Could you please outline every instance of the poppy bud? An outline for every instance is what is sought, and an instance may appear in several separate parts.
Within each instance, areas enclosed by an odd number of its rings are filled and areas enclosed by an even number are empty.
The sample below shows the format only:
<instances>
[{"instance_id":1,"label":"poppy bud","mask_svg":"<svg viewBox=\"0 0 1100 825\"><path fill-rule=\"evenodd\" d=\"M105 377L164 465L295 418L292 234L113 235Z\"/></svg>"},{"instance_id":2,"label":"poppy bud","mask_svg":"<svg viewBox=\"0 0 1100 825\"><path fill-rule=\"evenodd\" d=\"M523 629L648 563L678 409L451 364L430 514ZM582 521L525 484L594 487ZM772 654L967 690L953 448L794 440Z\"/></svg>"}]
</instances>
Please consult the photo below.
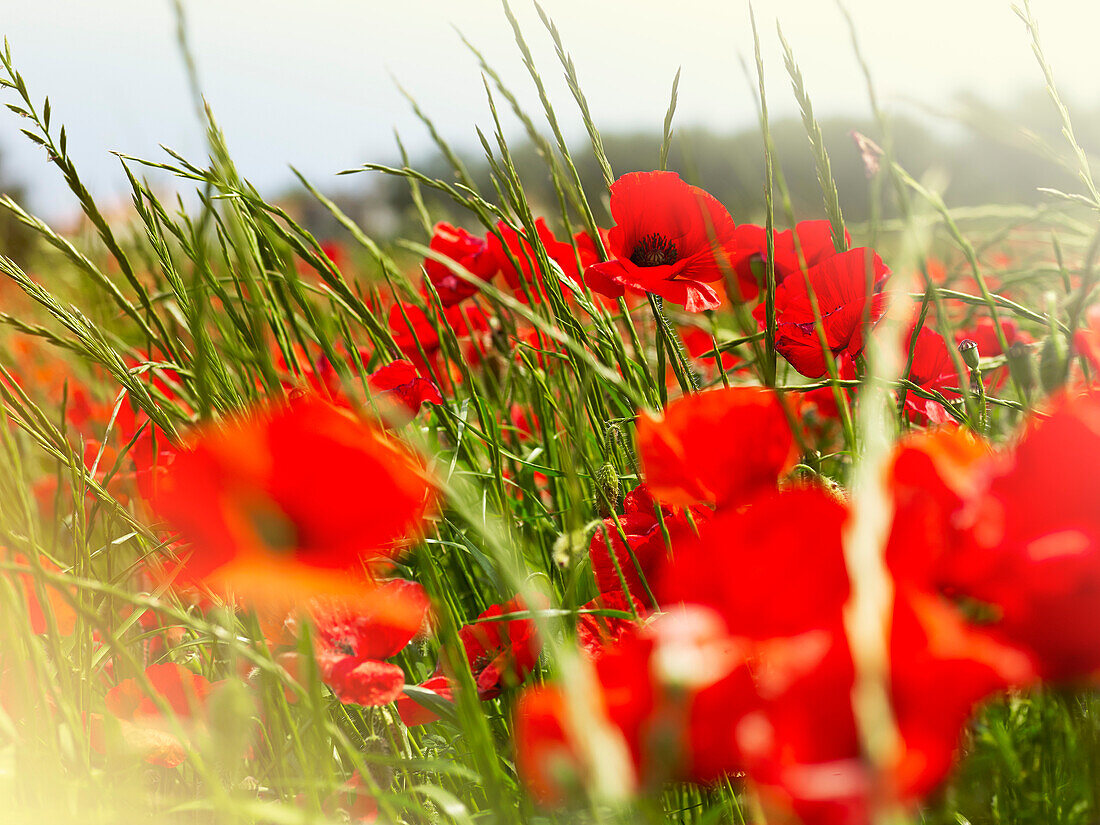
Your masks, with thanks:
<instances>
[{"instance_id":1,"label":"poppy bud","mask_svg":"<svg viewBox=\"0 0 1100 825\"><path fill-rule=\"evenodd\" d=\"M619 505L620 491L620 482L618 474L614 466L609 463L605 463L596 472L595 480L597 487L597 504L600 510L601 516L606 517L610 514L611 509L617 510Z\"/></svg>"},{"instance_id":2,"label":"poppy bud","mask_svg":"<svg viewBox=\"0 0 1100 825\"><path fill-rule=\"evenodd\" d=\"M1017 341L1010 346L1006 354L1009 371L1014 381L1018 384L1025 394L1030 394L1035 384L1035 377L1032 359L1027 345L1021 341Z\"/></svg>"},{"instance_id":3,"label":"poppy bud","mask_svg":"<svg viewBox=\"0 0 1100 825\"><path fill-rule=\"evenodd\" d=\"M977 369L979 366L979 356L978 346L976 342L970 339L965 339L958 344L958 350L966 366L971 369Z\"/></svg>"},{"instance_id":4,"label":"poppy bud","mask_svg":"<svg viewBox=\"0 0 1100 825\"><path fill-rule=\"evenodd\" d=\"M1066 358L1065 343L1059 334L1053 334L1047 338L1041 351L1039 372L1042 386L1046 394L1051 394L1058 390L1064 383Z\"/></svg>"}]
</instances>

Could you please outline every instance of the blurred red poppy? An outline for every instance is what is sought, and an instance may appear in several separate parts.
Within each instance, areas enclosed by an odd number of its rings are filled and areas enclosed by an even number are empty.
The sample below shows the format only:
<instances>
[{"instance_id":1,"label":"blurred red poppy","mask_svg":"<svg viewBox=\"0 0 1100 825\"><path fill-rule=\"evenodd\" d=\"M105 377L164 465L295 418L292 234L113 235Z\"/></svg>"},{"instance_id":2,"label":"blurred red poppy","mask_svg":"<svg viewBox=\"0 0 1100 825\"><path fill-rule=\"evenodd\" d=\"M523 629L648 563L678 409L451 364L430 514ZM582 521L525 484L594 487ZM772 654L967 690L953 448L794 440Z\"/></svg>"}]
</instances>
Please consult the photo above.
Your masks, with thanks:
<instances>
[{"instance_id":1,"label":"blurred red poppy","mask_svg":"<svg viewBox=\"0 0 1100 825\"><path fill-rule=\"evenodd\" d=\"M592 659L600 658L604 651L616 644L638 624L634 619L626 617L606 616L593 613L586 613L579 616L576 627L578 644L583 652ZM632 596L629 604L622 591L605 592L584 605L583 610L614 610L630 613L632 608L641 621L647 612L641 601Z\"/></svg>"},{"instance_id":2,"label":"blurred red poppy","mask_svg":"<svg viewBox=\"0 0 1100 825\"><path fill-rule=\"evenodd\" d=\"M528 610L526 604L518 597L506 603L492 606L478 616L478 622L464 627L459 631L459 637L463 643L471 670L474 676L480 699L489 699L499 695L505 688L518 686L535 667L541 647L538 641L534 620L527 618L493 621L495 617Z\"/></svg>"},{"instance_id":3,"label":"blurred red poppy","mask_svg":"<svg viewBox=\"0 0 1100 825\"><path fill-rule=\"evenodd\" d=\"M794 440L782 402L773 391L760 388L733 387L699 393L676 400L667 407L661 420L643 412L639 414L637 425L638 450L649 490L662 502L679 506L707 503L722 507L737 504L761 490L774 487L780 475L790 468L795 457Z\"/></svg>"},{"instance_id":4,"label":"blurred red poppy","mask_svg":"<svg viewBox=\"0 0 1100 825\"><path fill-rule=\"evenodd\" d=\"M968 530L962 528L960 515L962 508L983 489L990 449L985 442L965 428L952 427L913 432L897 443L891 460L890 487L894 505L894 516L886 550L886 560L898 586L911 586L930 592L954 593L965 586L970 574L960 565L972 540Z\"/></svg>"},{"instance_id":5,"label":"blurred red poppy","mask_svg":"<svg viewBox=\"0 0 1100 825\"><path fill-rule=\"evenodd\" d=\"M346 572L361 571L364 557L393 556L417 531L430 500L430 488L423 469L411 451L378 428L318 400L308 399L287 406L261 407L200 429L177 454L155 492L154 511L192 547L181 572L186 581L201 580L215 589L250 599L291 599L328 592L353 592L362 584Z\"/></svg>"},{"instance_id":6,"label":"blurred red poppy","mask_svg":"<svg viewBox=\"0 0 1100 825\"><path fill-rule=\"evenodd\" d=\"M45 634L50 628L48 616L50 616L58 633L64 636L70 635L74 631L76 620L76 612L66 597L59 592L53 584L42 583L42 591L45 596L45 606L39 598L39 590L35 583L35 576L30 572L12 574L21 587L31 631L36 634ZM61 569L44 555L39 555L39 563L44 573L59 574ZM13 564L30 567L30 561L27 556L21 553L10 554L10 560Z\"/></svg>"},{"instance_id":7,"label":"blurred red poppy","mask_svg":"<svg viewBox=\"0 0 1100 825\"><path fill-rule=\"evenodd\" d=\"M703 605L719 613L732 635L760 640L780 636L792 636L821 627L837 616L848 597L848 580L841 547L841 529L847 518L847 508L829 493L817 487L795 487L781 491L769 490L743 503L749 505L742 510L721 510L701 529L698 537L689 536L675 546L674 560L659 577L659 598L666 604L681 602ZM782 608L776 604L777 594L782 594Z\"/></svg>"},{"instance_id":8,"label":"blurred red poppy","mask_svg":"<svg viewBox=\"0 0 1100 825\"><path fill-rule=\"evenodd\" d=\"M309 350L299 344L294 344L289 351L290 359L281 349L273 347L273 359L275 368L280 376L280 383L289 393L306 391L314 394L332 403L342 406L348 406L339 375L333 365L317 345L311 345Z\"/></svg>"},{"instance_id":9,"label":"blurred red poppy","mask_svg":"<svg viewBox=\"0 0 1100 825\"><path fill-rule=\"evenodd\" d=\"M458 339L471 339L489 329L489 320L481 310L473 306L457 305L447 308L440 316L433 312L431 317L422 309L412 304L401 304L390 307L388 324L396 345L422 374L428 374L438 363L441 346L440 331L449 326ZM472 361L476 353L468 351L464 354Z\"/></svg>"},{"instance_id":10,"label":"blurred red poppy","mask_svg":"<svg viewBox=\"0 0 1100 825\"><path fill-rule=\"evenodd\" d=\"M689 185L673 172L636 172L619 177L610 187L610 209L616 225L607 232L610 260L588 266L584 275L586 283L594 291L611 298L622 297L627 289L655 294L692 312L714 309L720 305L718 294L708 283L720 280L729 268L728 256L732 248L735 225L727 210L709 193Z\"/></svg>"},{"instance_id":11,"label":"blurred red poppy","mask_svg":"<svg viewBox=\"0 0 1100 825\"><path fill-rule=\"evenodd\" d=\"M1087 313L1087 325L1080 328L1075 332L1074 343L1075 350L1086 359L1096 373L1100 373L1100 306L1092 306ZM1093 375L1094 384L1097 376Z\"/></svg>"},{"instance_id":12,"label":"blurred red poppy","mask_svg":"<svg viewBox=\"0 0 1100 825\"><path fill-rule=\"evenodd\" d=\"M137 679L131 678L122 681L108 691L105 697L106 709L118 720L124 745L150 763L167 767L176 767L186 759L186 744L180 741L170 720L164 716L159 704L147 694ZM201 721L213 683L176 663L150 665L145 671L145 676L162 702L166 703L177 722L187 728L191 727L189 720ZM101 754L106 748L102 718L94 713L90 720L92 748Z\"/></svg>"},{"instance_id":13,"label":"blurred red poppy","mask_svg":"<svg viewBox=\"0 0 1100 825\"><path fill-rule=\"evenodd\" d=\"M1043 675L1050 679L1074 679L1100 669L1100 625L1094 620L1100 599L1100 489L1095 482L1096 467L1100 466L1100 399L1093 396L1058 400L1048 419L1032 423L1015 450L1001 454L988 461L988 491L971 499L966 521L972 528L976 548L956 563L969 562L965 583L967 595L995 606L1001 615L994 626L1009 639L1035 652Z\"/></svg>"}]
</instances>

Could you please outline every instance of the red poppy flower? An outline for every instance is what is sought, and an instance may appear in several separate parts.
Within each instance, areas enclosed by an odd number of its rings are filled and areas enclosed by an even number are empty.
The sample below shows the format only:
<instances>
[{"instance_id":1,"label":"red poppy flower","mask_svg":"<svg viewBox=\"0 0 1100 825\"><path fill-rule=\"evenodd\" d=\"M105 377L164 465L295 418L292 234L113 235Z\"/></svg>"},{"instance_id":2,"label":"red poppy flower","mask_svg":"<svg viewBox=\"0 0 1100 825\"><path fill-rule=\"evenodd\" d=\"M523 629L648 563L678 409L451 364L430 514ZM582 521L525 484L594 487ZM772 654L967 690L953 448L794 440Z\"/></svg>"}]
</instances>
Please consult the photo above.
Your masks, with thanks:
<instances>
[{"instance_id":1,"label":"red poppy flower","mask_svg":"<svg viewBox=\"0 0 1100 825\"><path fill-rule=\"evenodd\" d=\"M343 783L341 787L323 802L322 809L328 816L335 817L337 821L352 823L352 825L370 825L378 820L378 804L376 799L366 787L363 778L359 773L355 773L349 780Z\"/></svg>"},{"instance_id":2,"label":"red poppy flower","mask_svg":"<svg viewBox=\"0 0 1100 825\"><path fill-rule=\"evenodd\" d=\"M186 746L179 739L158 705L143 689L136 678L125 679L106 693L105 700L106 708L119 722L124 744L148 762L166 767L176 767L186 759ZM176 719L187 727L188 720L198 721L203 715L207 698L213 686L207 679L173 663L152 665L145 669L145 675L161 700L167 704ZM93 749L100 753L106 752L102 718L94 713L91 718L91 742Z\"/></svg>"},{"instance_id":3,"label":"red poppy flower","mask_svg":"<svg viewBox=\"0 0 1100 825\"><path fill-rule=\"evenodd\" d=\"M538 417L518 403L513 403L509 409L509 421L520 441L530 440L534 438L540 426Z\"/></svg>"},{"instance_id":4,"label":"red poppy flower","mask_svg":"<svg viewBox=\"0 0 1100 825\"><path fill-rule=\"evenodd\" d=\"M640 485L624 497L624 514L617 518L629 545L629 552L624 545L614 519L607 518L593 534L589 549L589 555L599 593L622 595L622 581L619 577L620 570L630 595L648 604L649 598L643 579L649 584L669 552L657 515L657 506L645 485ZM661 506L661 514L670 539L693 532L692 528L684 514L676 514L669 508ZM694 515L698 524L705 520L705 513L697 510ZM605 535L610 538L614 556L609 552Z\"/></svg>"},{"instance_id":5,"label":"red poppy flower","mask_svg":"<svg viewBox=\"0 0 1100 825\"><path fill-rule=\"evenodd\" d=\"M964 340L973 340L977 345L980 356L984 358L999 356L1005 354L997 337L995 325L992 318L982 315L972 326L967 329L956 333L956 343L960 343ZM1017 342L1029 344L1034 340L1012 320L1007 318L1001 318L1000 322L1007 343L1010 347Z\"/></svg>"},{"instance_id":6,"label":"red poppy flower","mask_svg":"<svg viewBox=\"0 0 1100 825\"><path fill-rule=\"evenodd\" d=\"M502 605L494 605L478 616L479 622L467 625L458 631L481 701L498 697L506 689L521 684L535 667L541 649L533 620L525 618L499 621L493 621L495 617L528 610L522 600L518 597ZM437 715L407 695L398 700L398 710L407 727L436 720ZM450 699L454 690L453 682L443 673L441 663L435 673L419 687L433 691L445 699Z\"/></svg>"},{"instance_id":7,"label":"red poppy flower","mask_svg":"<svg viewBox=\"0 0 1100 825\"><path fill-rule=\"evenodd\" d=\"M887 545L886 560L898 586L908 586L934 593L954 594L965 588L972 575L983 576L981 571L967 572L963 564L972 541L969 531L961 527L961 512L964 506L984 489L986 463L990 455L990 447L967 429L953 427L914 432L896 444L891 464L890 489L894 504L894 517Z\"/></svg>"},{"instance_id":8,"label":"red poppy flower","mask_svg":"<svg viewBox=\"0 0 1100 825\"><path fill-rule=\"evenodd\" d=\"M582 787L581 760L579 750L573 743L566 726L567 709L563 693L554 686L538 686L525 689L515 705L513 734L516 744L516 769L529 793L543 804L559 804L569 797L568 791Z\"/></svg>"},{"instance_id":9,"label":"red poppy flower","mask_svg":"<svg viewBox=\"0 0 1100 825\"><path fill-rule=\"evenodd\" d=\"M592 659L598 659L605 650L615 645L638 625L633 619L585 613L578 618L576 628L578 644L583 652ZM620 590L604 593L584 605L583 608L589 610L616 610L631 613L631 607L640 618L645 616L647 611L637 598L631 597L632 606Z\"/></svg>"},{"instance_id":10,"label":"red poppy flower","mask_svg":"<svg viewBox=\"0 0 1100 825\"><path fill-rule=\"evenodd\" d=\"M840 410L835 393L831 385L803 393L801 399L804 405L814 408L821 417L829 421L837 421L840 417ZM854 360L846 354L842 354L836 359L838 379L842 381L853 381L859 378ZM850 403L854 400L857 394L858 387L845 387L840 390L848 399Z\"/></svg>"},{"instance_id":11,"label":"red poppy flower","mask_svg":"<svg viewBox=\"0 0 1100 825\"><path fill-rule=\"evenodd\" d=\"M863 758L853 707L854 666L842 622L849 587L841 545L846 509L823 490L799 488L763 493L743 509L721 511L703 527L700 538L681 540L662 582L664 593L688 605L681 617L673 613L620 637L596 660L599 705L628 745L638 777L648 785L679 777L708 782L735 771L748 771L767 806L810 823L862 822L870 813L876 781ZM931 581L921 563L910 563L898 585L890 630L890 693L902 747L884 782L902 802L914 802L939 784L953 763L958 739L977 702L1008 686L1025 684L1033 677L1029 658L984 627L969 627L952 604L926 587ZM560 699L539 698L532 707L526 695L517 708L517 761L521 775L543 799L561 798L560 776L584 779L583 752L571 733ZM974 456L956 433L906 445L893 473L906 496L898 499L896 536L909 526L921 532L942 526L921 517L915 485L937 477L947 492L935 496L947 511L955 508L951 498L975 491Z\"/></svg>"},{"instance_id":12,"label":"red poppy flower","mask_svg":"<svg viewBox=\"0 0 1100 825\"><path fill-rule=\"evenodd\" d=\"M782 282L787 276L804 268L809 269L838 254L833 242L832 225L829 220L810 220L798 222L794 229L776 233L776 260L777 282ZM850 246L851 240L849 233L845 230L845 241Z\"/></svg>"},{"instance_id":13,"label":"red poppy flower","mask_svg":"<svg viewBox=\"0 0 1100 825\"><path fill-rule=\"evenodd\" d=\"M389 704L400 696L405 682L404 674L399 666L381 661L399 653L423 626L429 607L428 597L420 585L409 581L396 580L387 582L373 592L368 599L351 604L337 600L314 600L310 611L316 627L316 653L321 677L342 703L370 706Z\"/></svg>"},{"instance_id":14,"label":"red poppy flower","mask_svg":"<svg viewBox=\"0 0 1100 825\"><path fill-rule=\"evenodd\" d=\"M705 611L681 609L658 617L644 627L631 625L593 657L598 690L574 700L591 703L584 711L592 722L605 724L603 747L620 743L633 771L620 778L629 785L639 782L650 787L695 775L687 770L695 743L718 745L714 757L734 769L732 739L712 735L730 716L729 710L740 714L744 706L729 690L723 698L737 700L736 707L714 705L718 713L688 718L693 692L727 679L731 670L741 667L741 684L755 700L755 691L722 628L720 620ZM592 771L585 763L586 758L606 759L605 748L596 753L579 742L591 737L588 729L578 731L559 690L544 686L525 689L515 708L516 764L521 778L539 802L557 805L583 784Z\"/></svg>"},{"instance_id":15,"label":"red poppy flower","mask_svg":"<svg viewBox=\"0 0 1100 825\"><path fill-rule=\"evenodd\" d=\"M674 560L660 576L658 597L665 603L685 602L709 607L723 617L732 635L755 639L791 636L821 627L838 614L848 597L848 580L841 547L841 529L848 515L845 506L824 490L814 487L795 488L761 493L743 510L721 510L701 529L699 537L688 537L674 546ZM781 609L775 602L778 593L783 593ZM737 581L736 594L729 589Z\"/></svg>"},{"instance_id":16,"label":"red poppy flower","mask_svg":"<svg viewBox=\"0 0 1100 825\"><path fill-rule=\"evenodd\" d=\"M603 736L614 737L629 773L621 778L631 791L637 779L646 779L654 762L647 723L654 717L658 701L659 683L651 676L654 642L650 632L635 629L604 649L595 662L598 691L575 698L588 704L583 713L604 727ZM581 738L591 736L591 730L578 731L561 690L550 686L526 688L516 703L514 732L517 770L526 787L539 802L548 805L559 804L583 786L590 773L585 761L592 751L580 744ZM662 763L675 770L674 754L683 735L672 727L662 726L661 733L669 733L672 738L663 742ZM598 758L606 759L605 749ZM603 742L605 748L613 742Z\"/></svg>"},{"instance_id":17,"label":"red poppy flower","mask_svg":"<svg viewBox=\"0 0 1100 825\"><path fill-rule=\"evenodd\" d=\"M55 408L60 409L64 400L66 422L77 432L90 432L90 425L96 425L95 430L101 430L110 418L113 404L99 401L82 377L76 374L67 362L53 352L46 350L40 340L17 335L12 342L15 368L11 374L16 384L33 398L43 398Z\"/></svg>"},{"instance_id":18,"label":"red poppy flower","mask_svg":"<svg viewBox=\"0 0 1100 825\"><path fill-rule=\"evenodd\" d=\"M904 795L917 798L932 791L942 782L955 762L959 737L978 703L1007 688L1028 686L1035 678L1034 664L1025 652L1005 641L993 628L967 625L958 610L938 596L903 588L896 599L891 632L891 696L904 748L895 770L895 778Z\"/></svg>"},{"instance_id":19,"label":"red poppy flower","mask_svg":"<svg viewBox=\"0 0 1100 825\"><path fill-rule=\"evenodd\" d=\"M704 502L723 507L738 503L757 492L775 485L780 475L790 467L795 457L793 435L779 398L772 391L758 388L732 387L700 393L676 400L665 409L663 419L655 419L643 411L639 416L637 426L638 449L649 489L660 501L673 505L684 506Z\"/></svg>"},{"instance_id":20,"label":"red poppy flower","mask_svg":"<svg viewBox=\"0 0 1100 825\"><path fill-rule=\"evenodd\" d=\"M849 588L840 539L845 509L823 492L810 489L767 494L740 513L720 514L704 528L701 538L677 547L675 559L663 581L672 596L716 610L722 616L751 674L754 691L748 691L738 670L697 694L692 704L691 775L707 780L741 761L772 803L789 808L806 821L828 821L838 811L860 810L868 804L871 784L863 764L852 707L853 667L841 619ZM1031 668L1027 657L982 628L968 628L956 610L936 594L922 590L923 579L914 576L915 584L902 583L897 592L890 638L892 699L904 746L892 774L900 798L913 800L933 789L948 772L960 732L977 702L997 690L1030 680ZM897 517L905 520L915 513L907 504ZM783 513L799 515L791 525L782 524ZM906 521L897 529L921 528Z\"/></svg>"},{"instance_id":21,"label":"red poppy flower","mask_svg":"<svg viewBox=\"0 0 1100 825\"><path fill-rule=\"evenodd\" d=\"M1051 679L1073 679L1100 668L1100 625L1095 621L1096 607L1100 602L1100 490L1093 479L1100 462L1100 400L1090 395L1071 400L1060 400L1048 419L1031 425L1015 451L993 458L989 464L990 480L987 493L974 499L968 511L977 550L964 558L971 563L965 583L968 595L996 606L1002 617L994 626L1008 638L1035 652L1044 676Z\"/></svg>"},{"instance_id":22,"label":"red poppy flower","mask_svg":"<svg viewBox=\"0 0 1100 825\"><path fill-rule=\"evenodd\" d=\"M484 239L472 235L464 229L442 222L435 224L430 245L432 251L449 258L472 274L486 281L491 280L498 270L498 263ZM457 276L444 264L432 258L425 258L424 267L426 275L437 291L444 307L450 307L475 294L479 287Z\"/></svg>"},{"instance_id":23,"label":"red poppy flower","mask_svg":"<svg viewBox=\"0 0 1100 825\"><path fill-rule=\"evenodd\" d=\"M506 614L527 611L527 606L518 597L502 605L494 605L478 616L479 622L462 627L459 633L481 700L490 699L500 694L505 688L518 686L535 667L541 647L538 640L534 621L526 618L498 621L486 621Z\"/></svg>"},{"instance_id":24,"label":"red poppy flower","mask_svg":"<svg viewBox=\"0 0 1100 825\"><path fill-rule=\"evenodd\" d=\"M538 261L536 253L525 233L518 233L502 221L496 225L501 238L491 233L487 236L487 244L509 287L519 300L526 301L528 292L536 303L541 302L540 289L544 289L544 275L538 268ZM573 282L578 282L577 262L572 244L558 240L542 218L538 218L535 223L537 235L551 261L557 263L566 277ZM587 246L589 254L595 255L595 244L588 237ZM571 291L563 285L562 296L567 300L572 299ZM515 265L509 257L509 252L515 260Z\"/></svg>"},{"instance_id":25,"label":"red poppy flower","mask_svg":"<svg viewBox=\"0 0 1100 825\"><path fill-rule=\"evenodd\" d=\"M807 823L863 821L870 808L873 782L862 756L852 705L853 663L837 610L819 627L793 635L751 640L727 635L720 620L706 620L713 613L694 608L664 616L610 644L596 662L599 689L595 704L628 746L637 777L646 785L657 786L671 778L710 782L747 769L768 807L797 816ZM891 694L903 747L886 780L903 802L915 801L939 784L952 764L959 735L977 702L996 691L1031 678L1027 657L966 626L935 597L910 598L907 592L896 608L891 630ZM549 687L526 690L516 708L517 768L538 799L551 804L566 797L565 778L579 785L586 776L582 754L568 720L561 694ZM731 599L740 595L739 585L727 578Z\"/></svg>"},{"instance_id":26,"label":"red poppy flower","mask_svg":"<svg viewBox=\"0 0 1100 825\"><path fill-rule=\"evenodd\" d=\"M339 375L319 347L313 346L309 352L299 344L294 344L291 349L291 360L281 349L273 348L274 355L273 359L275 368L280 376L280 383L290 393L308 391L330 402L342 406L348 406Z\"/></svg>"},{"instance_id":27,"label":"red poppy flower","mask_svg":"<svg viewBox=\"0 0 1100 825\"><path fill-rule=\"evenodd\" d=\"M415 367L410 361L397 360L382 367L370 375L369 382L371 388L391 397L414 417L419 411L423 403L442 404L443 400L438 388L430 379L420 376Z\"/></svg>"},{"instance_id":28,"label":"red poppy flower","mask_svg":"<svg viewBox=\"0 0 1100 825\"><path fill-rule=\"evenodd\" d=\"M447 308L442 315L430 318L423 310L411 303L391 306L388 318L390 330L399 349L424 373L429 372L428 364L436 365L441 344L438 332L448 324L458 339L475 337L479 333L489 329L488 319L482 311L476 308L458 305Z\"/></svg>"},{"instance_id":29,"label":"red poppy flower","mask_svg":"<svg viewBox=\"0 0 1100 825\"><path fill-rule=\"evenodd\" d=\"M656 294L693 312L717 308L720 304L718 295L708 283L722 279L732 245L735 225L727 210L709 193L687 184L674 172L638 172L621 176L610 188L610 209L616 225L607 232L610 260L589 266L585 272L585 281L592 290L611 298L622 297L627 289Z\"/></svg>"},{"instance_id":30,"label":"red poppy flower","mask_svg":"<svg viewBox=\"0 0 1100 825\"><path fill-rule=\"evenodd\" d=\"M808 269L837 254L832 237L831 223L826 220L800 221L794 229L774 234L775 277L777 285L793 273ZM767 236L765 227L749 224L742 224L735 230L734 251L731 257L731 262L738 276L744 300L749 300L756 296L758 289L764 284L767 255ZM850 236L845 232L846 238L850 244Z\"/></svg>"},{"instance_id":31,"label":"red poppy flower","mask_svg":"<svg viewBox=\"0 0 1100 825\"><path fill-rule=\"evenodd\" d=\"M914 354L908 376L908 380L926 390L940 392L949 400L960 397L957 392L946 392L950 389L959 387L959 380L946 342L940 334L925 326L921 327L914 344L911 332L909 339ZM906 396L906 408L917 422L941 424L952 419L939 402L919 397L910 392Z\"/></svg>"},{"instance_id":32,"label":"red poppy flower","mask_svg":"<svg viewBox=\"0 0 1100 825\"><path fill-rule=\"evenodd\" d=\"M199 430L176 456L156 492L153 510L192 547L183 572L188 580L202 580L217 589L253 598L285 598L331 591L354 592L358 586L346 572L360 570L364 556L392 555L417 531L429 499L429 484L414 454L373 425L358 420L349 413L313 399L287 406L260 408Z\"/></svg>"},{"instance_id":33,"label":"red poppy flower","mask_svg":"<svg viewBox=\"0 0 1100 825\"><path fill-rule=\"evenodd\" d=\"M729 770L731 749L757 785L766 807L806 823L866 822L872 806L875 782L863 758L852 706L854 666L838 613L833 625L793 637L779 638L755 645L748 662L754 690L718 684L699 693L692 706L693 729L704 736L693 741L696 779L712 776L714 755L722 756L722 735L728 731L725 761L714 765ZM912 804L936 788L954 765L959 738L976 705L993 693L1030 680L1031 668L1025 655L966 625L936 597L906 592L895 604L890 636L892 708L901 738L900 750L883 780L899 802Z\"/></svg>"},{"instance_id":34,"label":"red poppy flower","mask_svg":"<svg viewBox=\"0 0 1100 825\"><path fill-rule=\"evenodd\" d=\"M715 371L715 359L713 355L708 355L704 358L704 354L714 352L714 340L709 330L694 326L681 326L680 331L683 342L688 353L694 360L699 369L703 370L712 375ZM739 358L731 352L723 352L719 355L723 370L727 372L740 368L744 370L744 365L739 365Z\"/></svg>"},{"instance_id":35,"label":"red poppy flower","mask_svg":"<svg viewBox=\"0 0 1100 825\"><path fill-rule=\"evenodd\" d=\"M835 358L845 352L854 359L863 351L866 319L875 324L885 310L885 297L877 288L890 272L871 249L859 248L825 258L799 276L786 278L777 288L775 301L777 324L776 348L799 373L812 378L823 377L827 372L825 356L819 338L810 297L811 288L816 297L828 348ZM763 325L765 308L761 305L754 310L754 315ZM868 274L873 288L868 291Z\"/></svg>"},{"instance_id":36,"label":"red poppy flower","mask_svg":"<svg viewBox=\"0 0 1100 825\"><path fill-rule=\"evenodd\" d=\"M403 723L410 728L436 721L439 717L434 711L412 698L406 693L397 698L396 707ZM444 700L453 701L453 685L449 677L441 672L437 672L418 685L419 689L431 691Z\"/></svg>"}]
</instances>

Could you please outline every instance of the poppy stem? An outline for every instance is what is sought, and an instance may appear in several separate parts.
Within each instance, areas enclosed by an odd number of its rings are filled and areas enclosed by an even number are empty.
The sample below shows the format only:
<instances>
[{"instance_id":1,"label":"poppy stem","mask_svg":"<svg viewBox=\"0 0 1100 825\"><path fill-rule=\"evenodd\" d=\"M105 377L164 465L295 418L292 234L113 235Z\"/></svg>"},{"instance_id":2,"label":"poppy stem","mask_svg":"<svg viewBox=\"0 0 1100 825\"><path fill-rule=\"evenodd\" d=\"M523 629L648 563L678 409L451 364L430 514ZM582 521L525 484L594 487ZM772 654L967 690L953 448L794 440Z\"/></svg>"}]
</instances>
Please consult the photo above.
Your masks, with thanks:
<instances>
[{"instance_id":1,"label":"poppy stem","mask_svg":"<svg viewBox=\"0 0 1100 825\"><path fill-rule=\"evenodd\" d=\"M662 338L682 393L687 394L697 393L700 389L696 375L689 365L678 335L672 327L663 310L663 299L652 293L646 293L648 298L657 327L658 338L657 343L659 357L662 352ZM663 397L665 392L662 368L659 377L661 393ZM659 362L663 368L663 362Z\"/></svg>"}]
</instances>

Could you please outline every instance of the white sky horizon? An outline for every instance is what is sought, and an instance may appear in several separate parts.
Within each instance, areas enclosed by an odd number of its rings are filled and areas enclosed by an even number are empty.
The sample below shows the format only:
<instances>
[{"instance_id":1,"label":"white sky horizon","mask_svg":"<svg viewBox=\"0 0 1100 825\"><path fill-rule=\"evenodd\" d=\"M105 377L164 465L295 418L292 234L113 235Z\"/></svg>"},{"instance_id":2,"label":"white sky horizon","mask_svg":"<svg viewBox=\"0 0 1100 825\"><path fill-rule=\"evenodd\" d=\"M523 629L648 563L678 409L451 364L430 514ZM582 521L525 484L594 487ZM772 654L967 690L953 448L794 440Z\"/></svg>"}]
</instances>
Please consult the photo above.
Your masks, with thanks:
<instances>
[{"instance_id":1,"label":"white sky horizon","mask_svg":"<svg viewBox=\"0 0 1100 825\"><path fill-rule=\"evenodd\" d=\"M533 115L539 103L522 65L505 16L497 0L405 0L401 3L313 0L307 5L286 0L185 0L189 32L204 90L243 174L270 195L292 184L291 164L324 189L341 185L334 173L366 162L393 160L395 127L414 156L430 150L430 140L396 87L400 81L449 139L462 148L476 146L475 125L491 124L477 63L453 31L455 25L480 48ZM15 61L37 103L49 94L56 124L66 123L71 154L93 195L109 200L125 197L129 186L111 150L159 160L161 142L200 162L205 155L204 139L187 88L170 0L0 0L0 35L8 36ZM545 0L543 5L560 29L599 127L607 130L660 129L674 72L682 67L677 123L723 131L755 124L754 102L739 59L753 60L747 3L704 0ZM945 108L958 91L974 92L990 103L1003 103L1043 82L1024 27L1005 0L925 0L921 3L847 0L880 95L890 107L905 101ZM777 19L793 49L818 115L867 116L868 101L843 18L833 0L756 0L755 9L763 46L770 109L776 117L796 111L774 28ZM1094 33L1100 30L1100 4L1073 0L1034 0L1033 9L1058 85L1069 100L1095 101L1100 68ZM0 175L28 188L30 208L52 220L71 214L76 203L42 151L19 135L20 118L0 109ZM567 134L580 137L580 124L550 42L530 3L518 0L513 4Z\"/></svg>"}]
</instances>

